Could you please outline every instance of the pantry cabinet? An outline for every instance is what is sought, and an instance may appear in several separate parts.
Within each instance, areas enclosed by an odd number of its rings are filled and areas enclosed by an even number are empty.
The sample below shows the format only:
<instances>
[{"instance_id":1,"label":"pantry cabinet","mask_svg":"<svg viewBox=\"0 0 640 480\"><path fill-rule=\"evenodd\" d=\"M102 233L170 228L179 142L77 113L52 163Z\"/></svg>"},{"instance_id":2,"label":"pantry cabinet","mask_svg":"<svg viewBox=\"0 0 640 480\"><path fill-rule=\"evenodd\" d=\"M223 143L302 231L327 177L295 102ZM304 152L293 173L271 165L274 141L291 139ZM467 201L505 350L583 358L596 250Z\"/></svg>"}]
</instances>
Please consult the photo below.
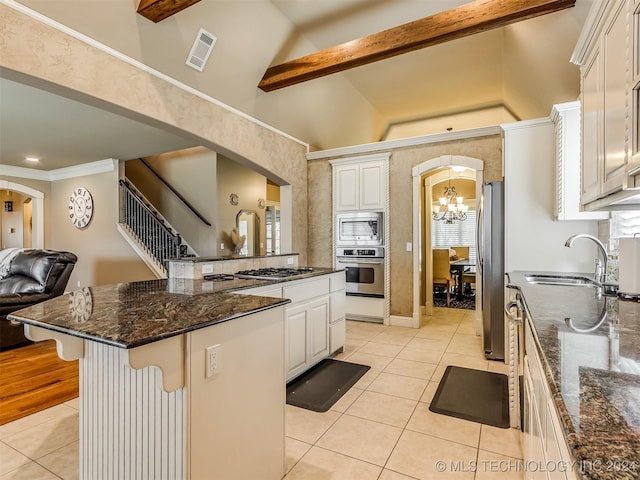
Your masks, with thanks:
<instances>
[{"instance_id":1,"label":"pantry cabinet","mask_svg":"<svg viewBox=\"0 0 640 480\"><path fill-rule=\"evenodd\" d=\"M638 33L638 9L636 0L604 0L600 2L594 2L571 61L581 66L582 139L581 190L581 203L587 210L615 208L618 203L640 203L640 196L634 190L634 169L640 170L640 159L637 155L638 129L637 67Z\"/></svg>"},{"instance_id":2,"label":"pantry cabinet","mask_svg":"<svg viewBox=\"0 0 640 480\"><path fill-rule=\"evenodd\" d=\"M387 196L387 166L389 154L374 155L337 160L332 160L333 170L333 182L335 211L374 210L381 211L385 209Z\"/></svg>"}]
</instances>

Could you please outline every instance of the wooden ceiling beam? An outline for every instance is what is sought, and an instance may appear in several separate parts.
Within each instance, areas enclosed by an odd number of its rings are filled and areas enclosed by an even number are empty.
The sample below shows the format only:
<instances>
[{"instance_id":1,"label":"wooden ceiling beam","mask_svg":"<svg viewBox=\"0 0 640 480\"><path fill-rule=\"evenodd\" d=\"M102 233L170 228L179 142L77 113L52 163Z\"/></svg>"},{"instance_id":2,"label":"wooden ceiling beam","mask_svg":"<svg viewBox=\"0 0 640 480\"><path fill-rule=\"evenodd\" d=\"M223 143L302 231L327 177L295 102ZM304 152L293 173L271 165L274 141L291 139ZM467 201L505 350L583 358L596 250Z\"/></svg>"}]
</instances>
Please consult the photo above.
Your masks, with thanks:
<instances>
[{"instance_id":1,"label":"wooden ceiling beam","mask_svg":"<svg viewBox=\"0 0 640 480\"><path fill-rule=\"evenodd\" d=\"M441 43L497 28L520 21L573 7L577 0L476 0L455 8L396 27L339 45L293 60L268 68L258 86L261 90L268 92L360 66Z\"/></svg>"},{"instance_id":2,"label":"wooden ceiling beam","mask_svg":"<svg viewBox=\"0 0 640 480\"><path fill-rule=\"evenodd\" d=\"M141 0L137 9L137 13L154 22L157 23L166 18L179 12L200 1L201 0Z\"/></svg>"}]
</instances>

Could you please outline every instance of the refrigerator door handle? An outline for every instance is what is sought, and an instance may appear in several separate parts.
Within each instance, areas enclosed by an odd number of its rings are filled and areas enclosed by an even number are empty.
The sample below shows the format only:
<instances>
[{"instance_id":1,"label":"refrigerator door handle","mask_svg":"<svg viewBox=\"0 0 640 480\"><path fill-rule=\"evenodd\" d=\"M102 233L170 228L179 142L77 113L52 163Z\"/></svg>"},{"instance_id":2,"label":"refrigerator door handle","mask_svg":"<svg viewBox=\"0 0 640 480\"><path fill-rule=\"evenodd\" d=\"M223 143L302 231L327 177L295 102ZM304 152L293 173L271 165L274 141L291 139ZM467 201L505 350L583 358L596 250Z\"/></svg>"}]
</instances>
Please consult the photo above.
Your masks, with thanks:
<instances>
[{"instance_id":1,"label":"refrigerator door handle","mask_svg":"<svg viewBox=\"0 0 640 480\"><path fill-rule=\"evenodd\" d=\"M476 238L477 252L478 264L481 271L483 269L484 257L484 252L483 237L482 232L484 211L483 206L483 200L482 198L478 208L478 213L476 219Z\"/></svg>"}]
</instances>

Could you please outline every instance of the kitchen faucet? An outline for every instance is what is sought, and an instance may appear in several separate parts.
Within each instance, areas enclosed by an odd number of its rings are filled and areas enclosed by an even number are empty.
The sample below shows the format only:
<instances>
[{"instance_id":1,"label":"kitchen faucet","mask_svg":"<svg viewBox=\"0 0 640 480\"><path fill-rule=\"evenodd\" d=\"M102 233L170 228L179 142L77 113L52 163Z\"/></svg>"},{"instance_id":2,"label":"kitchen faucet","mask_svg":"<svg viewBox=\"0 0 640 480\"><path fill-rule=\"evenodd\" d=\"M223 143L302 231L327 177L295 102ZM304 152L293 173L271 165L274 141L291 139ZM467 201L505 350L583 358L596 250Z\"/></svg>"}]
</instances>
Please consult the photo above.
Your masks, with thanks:
<instances>
[{"instance_id":1,"label":"kitchen faucet","mask_svg":"<svg viewBox=\"0 0 640 480\"><path fill-rule=\"evenodd\" d=\"M602 263L597 257L595 260L595 281L601 284L604 284L606 280L606 276L608 256L606 249L604 245L599 239L594 236L587 234L577 234L568 238L564 245L567 247L571 247L574 241L579 238L586 238L594 241L599 248L603 258Z\"/></svg>"}]
</instances>

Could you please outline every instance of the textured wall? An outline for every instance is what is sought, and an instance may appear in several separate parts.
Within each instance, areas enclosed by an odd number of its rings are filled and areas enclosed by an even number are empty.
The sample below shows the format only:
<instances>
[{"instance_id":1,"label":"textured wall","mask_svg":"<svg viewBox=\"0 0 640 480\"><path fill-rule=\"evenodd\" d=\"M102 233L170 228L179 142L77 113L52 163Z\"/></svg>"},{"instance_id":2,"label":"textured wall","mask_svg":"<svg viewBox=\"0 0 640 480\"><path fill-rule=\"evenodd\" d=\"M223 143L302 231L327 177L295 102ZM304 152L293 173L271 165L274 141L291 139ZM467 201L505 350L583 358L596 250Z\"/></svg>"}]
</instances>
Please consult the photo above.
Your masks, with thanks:
<instances>
[{"instance_id":1,"label":"textured wall","mask_svg":"<svg viewBox=\"0 0 640 480\"><path fill-rule=\"evenodd\" d=\"M387 243L387 256L391 270L391 282L390 315L412 317L413 303L412 252L406 252L406 242L413 242L412 214L413 202L412 168L428 160L445 155L457 155L477 158L484 161L484 181L502 181L502 141L499 135L429 144L406 148L392 149L389 163L390 227L390 237ZM332 227L331 205L332 185L331 166L328 159L308 161L309 193L309 217L311 225L309 231L309 254L310 264L331 265L332 259L331 243Z\"/></svg>"},{"instance_id":2,"label":"textured wall","mask_svg":"<svg viewBox=\"0 0 640 480\"><path fill-rule=\"evenodd\" d=\"M202 145L254 169L279 184L292 185L293 209L292 249L299 253L301 265L306 263L307 239L307 168L305 154L308 147L199 96L184 90L55 29L37 21L4 5L0 5L0 23L4 26L0 33L0 67L5 68L7 78L23 82L97 106L130 118L145 118L158 127L194 138Z\"/></svg>"}]
</instances>

